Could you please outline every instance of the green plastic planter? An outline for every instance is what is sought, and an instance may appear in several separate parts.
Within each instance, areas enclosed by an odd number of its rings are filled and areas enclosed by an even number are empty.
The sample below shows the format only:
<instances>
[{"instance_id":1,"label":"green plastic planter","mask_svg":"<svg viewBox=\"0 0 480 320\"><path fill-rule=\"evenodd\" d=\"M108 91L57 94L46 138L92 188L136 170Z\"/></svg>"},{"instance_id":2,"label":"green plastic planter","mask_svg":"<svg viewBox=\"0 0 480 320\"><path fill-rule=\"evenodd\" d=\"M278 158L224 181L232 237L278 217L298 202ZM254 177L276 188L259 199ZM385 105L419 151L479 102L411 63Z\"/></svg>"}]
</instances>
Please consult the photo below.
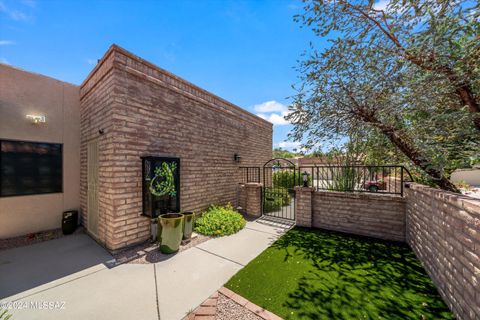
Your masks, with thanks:
<instances>
[{"instance_id":1,"label":"green plastic planter","mask_svg":"<svg viewBox=\"0 0 480 320\"><path fill-rule=\"evenodd\" d=\"M184 240L190 239L192 234L195 216L196 215L192 212L183 212L184 218L183 237Z\"/></svg>"},{"instance_id":2,"label":"green plastic planter","mask_svg":"<svg viewBox=\"0 0 480 320\"><path fill-rule=\"evenodd\" d=\"M177 213L171 213L162 215L158 219L158 239L160 243L160 251L163 253L169 254L177 252L179 249L183 234L183 224L184 218L183 214Z\"/></svg>"}]
</instances>

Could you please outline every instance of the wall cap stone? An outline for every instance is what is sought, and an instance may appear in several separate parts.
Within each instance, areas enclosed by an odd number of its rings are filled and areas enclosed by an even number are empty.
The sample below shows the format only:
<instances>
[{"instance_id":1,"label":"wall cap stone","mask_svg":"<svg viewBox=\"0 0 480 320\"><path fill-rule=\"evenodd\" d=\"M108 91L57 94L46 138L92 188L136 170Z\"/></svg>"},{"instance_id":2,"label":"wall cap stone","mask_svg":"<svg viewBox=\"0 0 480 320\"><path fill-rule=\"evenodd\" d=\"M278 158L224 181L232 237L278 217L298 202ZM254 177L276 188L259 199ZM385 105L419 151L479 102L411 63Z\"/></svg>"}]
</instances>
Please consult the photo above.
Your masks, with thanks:
<instances>
[{"instance_id":1,"label":"wall cap stone","mask_svg":"<svg viewBox=\"0 0 480 320\"><path fill-rule=\"evenodd\" d=\"M252 182L244 184L245 187L250 188L261 188L262 186L262 184L260 183L253 183Z\"/></svg>"},{"instance_id":2,"label":"wall cap stone","mask_svg":"<svg viewBox=\"0 0 480 320\"><path fill-rule=\"evenodd\" d=\"M299 186L295 186L294 189L297 192L312 192L316 189L313 187L307 187Z\"/></svg>"},{"instance_id":3,"label":"wall cap stone","mask_svg":"<svg viewBox=\"0 0 480 320\"><path fill-rule=\"evenodd\" d=\"M470 213L480 216L480 199L476 199L468 196L447 191L416 183L409 183L409 187L405 189L410 189L414 191L429 195L435 200L440 200L445 201L451 204L467 211Z\"/></svg>"},{"instance_id":4,"label":"wall cap stone","mask_svg":"<svg viewBox=\"0 0 480 320\"><path fill-rule=\"evenodd\" d=\"M372 200L389 201L395 201L404 202L407 200L399 195L391 194L374 193L362 192L350 192L328 191L324 191L320 190L315 192L316 196L336 197L343 198Z\"/></svg>"}]
</instances>

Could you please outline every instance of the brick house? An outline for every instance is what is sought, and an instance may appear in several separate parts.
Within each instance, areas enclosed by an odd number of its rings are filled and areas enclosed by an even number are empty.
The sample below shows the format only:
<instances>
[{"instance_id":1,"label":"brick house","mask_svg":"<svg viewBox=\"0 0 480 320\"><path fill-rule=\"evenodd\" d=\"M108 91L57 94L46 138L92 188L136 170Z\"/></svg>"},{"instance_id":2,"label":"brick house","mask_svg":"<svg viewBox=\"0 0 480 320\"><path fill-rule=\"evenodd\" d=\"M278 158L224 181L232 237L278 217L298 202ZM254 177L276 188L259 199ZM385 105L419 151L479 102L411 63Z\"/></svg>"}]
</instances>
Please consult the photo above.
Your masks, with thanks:
<instances>
[{"instance_id":1,"label":"brick house","mask_svg":"<svg viewBox=\"0 0 480 320\"><path fill-rule=\"evenodd\" d=\"M0 126L0 139L3 143L2 156L6 158L4 150L16 141L62 145L62 189L42 194L19 194L15 197L8 195L8 182L0 199L0 218L7 223L0 227L0 238L60 227L62 210L80 209L82 223L91 236L110 250L117 250L146 240L150 235L150 218L143 214L143 200L142 157L151 156L179 159L179 210L198 212L213 203L235 202L238 189L239 166L260 166L272 157L272 124L138 57L113 44L81 85L76 86L39 75L29 73L0 64ZM25 117L28 112L46 116L46 123L26 123ZM58 108L51 108L52 102L47 100L59 95ZM44 222L37 225L30 223L33 217L44 217ZM29 219L18 217L20 212L26 212ZM20 132L18 125L26 128Z\"/></svg>"}]
</instances>

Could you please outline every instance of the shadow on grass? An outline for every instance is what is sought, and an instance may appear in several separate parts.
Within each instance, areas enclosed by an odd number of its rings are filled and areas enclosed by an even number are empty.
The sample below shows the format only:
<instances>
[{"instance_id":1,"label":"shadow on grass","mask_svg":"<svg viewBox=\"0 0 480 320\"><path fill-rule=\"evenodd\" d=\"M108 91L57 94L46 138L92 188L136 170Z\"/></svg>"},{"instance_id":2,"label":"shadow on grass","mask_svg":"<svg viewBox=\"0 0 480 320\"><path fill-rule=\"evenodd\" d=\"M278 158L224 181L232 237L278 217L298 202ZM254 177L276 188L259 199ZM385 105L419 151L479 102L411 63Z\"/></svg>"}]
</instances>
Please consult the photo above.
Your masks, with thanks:
<instances>
[{"instance_id":1,"label":"shadow on grass","mask_svg":"<svg viewBox=\"0 0 480 320\"><path fill-rule=\"evenodd\" d=\"M312 267L298 279L296 290L288 293L288 297L282 306L292 311L292 316L283 314L288 319L298 318L313 319L454 319L452 315L440 297L436 289L411 249L400 243L383 241L328 231L294 228L272 245L272 249L284 251L284 261L300 256Z\"/></svg>"}]
</instances>

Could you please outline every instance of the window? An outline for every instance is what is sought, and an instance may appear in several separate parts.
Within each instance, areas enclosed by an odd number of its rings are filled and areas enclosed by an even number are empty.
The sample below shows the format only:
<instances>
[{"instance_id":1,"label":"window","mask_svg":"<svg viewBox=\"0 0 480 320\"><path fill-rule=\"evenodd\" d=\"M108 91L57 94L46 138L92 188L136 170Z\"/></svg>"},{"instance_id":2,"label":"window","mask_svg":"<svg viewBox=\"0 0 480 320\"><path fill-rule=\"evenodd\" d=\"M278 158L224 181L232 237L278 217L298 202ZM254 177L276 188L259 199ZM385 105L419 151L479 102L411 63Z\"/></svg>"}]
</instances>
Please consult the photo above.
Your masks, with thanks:
<instances>
[{"instance_id":1,"label":"window","mask_svg":"<svg viewBox=\"0 0 480 320\"><path fill-rule=\"evenodd\" d=\"M63 177L62 144L56 144L20 141L4 140L0 140L0 196L4 197L8 196L27 195L51 193L63 192Z\"/></svg>"}]
</instances>

